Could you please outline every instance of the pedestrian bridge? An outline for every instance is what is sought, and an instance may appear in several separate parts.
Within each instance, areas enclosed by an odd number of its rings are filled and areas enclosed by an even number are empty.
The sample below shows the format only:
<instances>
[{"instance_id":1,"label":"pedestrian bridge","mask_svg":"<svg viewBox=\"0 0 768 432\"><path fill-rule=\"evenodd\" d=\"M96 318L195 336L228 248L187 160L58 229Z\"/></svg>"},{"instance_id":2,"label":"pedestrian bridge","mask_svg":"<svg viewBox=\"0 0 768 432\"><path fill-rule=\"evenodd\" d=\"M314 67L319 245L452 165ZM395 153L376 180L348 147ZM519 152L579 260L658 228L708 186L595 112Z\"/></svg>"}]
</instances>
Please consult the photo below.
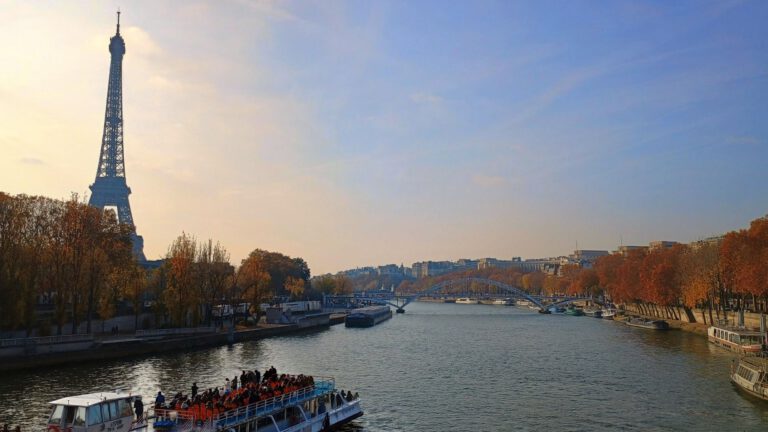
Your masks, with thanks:
<instances>
[{"instance_id":1,"label":"pedestrian bridge","mask_svg":"<svg viewBox=\"0 0 768 432\"><path fill-rule=\"evenodd\" d=\"M562 305L579 300L585 300L585 298L569 297L546 297L530 295L520 288L494 280L485 278L469 277L448 280L435 284L428 288L416 293L404 295L398 295L394 292L378 291L374 293L357 293L350 295L324 296L324 306L331 307L341 304L350 304L354 302L361 302L385 304L395 307L398 312L403 312L406 306L422 297L447 296L447 291L452 290L451 295L461 297L505 297L529 301L541 310L545 310L552 305ZM484 292L476 291L472 293L465 293L455 294L456 286L464 286L468 287L474 284L486 287Z\"/></svg>"}]
</instances>

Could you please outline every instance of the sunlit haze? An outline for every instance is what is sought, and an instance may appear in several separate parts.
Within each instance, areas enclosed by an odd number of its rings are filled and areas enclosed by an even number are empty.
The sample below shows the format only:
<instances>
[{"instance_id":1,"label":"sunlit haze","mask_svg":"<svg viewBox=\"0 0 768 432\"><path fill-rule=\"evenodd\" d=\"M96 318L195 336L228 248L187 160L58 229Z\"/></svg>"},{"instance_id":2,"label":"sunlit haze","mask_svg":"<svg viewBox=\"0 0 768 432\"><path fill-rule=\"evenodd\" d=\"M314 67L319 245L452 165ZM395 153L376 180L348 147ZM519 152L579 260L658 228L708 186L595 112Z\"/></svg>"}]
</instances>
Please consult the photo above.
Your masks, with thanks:
<instances>
[{"instance_id":1,"label":"sunlit haze","mask_svg":"<svg viewBox=\"0 0 768 432\"><path fill-rule=\"evenodd\" d=\"M115 29L115 12L120 6L126 50L123 75L126 170L134 219L148 259L164 257L170 242L183 232L220 241L230 252L235 264L256 247L305 258L314 275L367 265L465 258L562 255L578 248L611 250L623 244L645 244L653 240L691 241L742 227L768 211L768 49L768 1L585 2L299 1L240 1L223 2L163 1L114 2L0 2L0 191L66 198L73 192L86 194L95 177L101 141L110 56L107 47Z\"/></svg>"}]
</instances>

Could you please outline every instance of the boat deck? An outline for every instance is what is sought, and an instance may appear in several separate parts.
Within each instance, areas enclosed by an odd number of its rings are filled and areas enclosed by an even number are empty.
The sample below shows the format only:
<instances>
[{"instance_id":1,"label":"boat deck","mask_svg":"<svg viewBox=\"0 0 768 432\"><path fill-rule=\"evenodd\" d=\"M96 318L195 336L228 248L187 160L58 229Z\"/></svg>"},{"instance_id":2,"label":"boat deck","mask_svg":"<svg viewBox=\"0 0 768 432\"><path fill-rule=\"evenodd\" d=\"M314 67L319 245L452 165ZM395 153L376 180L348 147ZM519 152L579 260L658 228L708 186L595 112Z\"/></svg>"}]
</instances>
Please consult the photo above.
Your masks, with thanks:
<instances>
[{"instance_id":1,"label":"boat deck","mask_svg":"<svg viewBox=\"0 0 768 432\"><path fill-rule=\"evenodd\" d=\"M170 409L166 410L154 409L154 421L171 421L176 430L180 431L194 429L208 431L225 430L243 424L247 422L279 413L288 407L293 406L325 396L335 391L335 381L331 378L316 379L313 386L300 389L291 393L271 398L224 412L204 421L198 419L190 413ZM158 426L149 422L144 422L136 426L134 429L158 430Z\"/></svg>"}]
</instances>

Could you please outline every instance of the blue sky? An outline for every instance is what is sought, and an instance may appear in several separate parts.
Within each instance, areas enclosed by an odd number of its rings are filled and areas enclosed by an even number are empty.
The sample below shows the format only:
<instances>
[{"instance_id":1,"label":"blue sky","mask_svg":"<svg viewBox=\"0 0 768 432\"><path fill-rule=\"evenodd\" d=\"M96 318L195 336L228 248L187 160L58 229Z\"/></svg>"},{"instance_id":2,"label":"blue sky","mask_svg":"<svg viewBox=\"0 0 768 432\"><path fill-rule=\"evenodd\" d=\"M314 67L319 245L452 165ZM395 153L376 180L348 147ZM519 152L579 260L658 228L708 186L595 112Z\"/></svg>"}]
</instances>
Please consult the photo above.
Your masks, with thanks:
<instances>
[{"instance_id":1,"label":"blue sky","mask_svg":"<svg viewBox=\"0 0 768 432\"><path fill-rule=\"evenodd\" d=\"M768 211L768 155L768 3L759 1L593 2L565 1L509 2L336 2L161 2L141 1L121 4L126 45L125 72L126 160L134 217L149 257L161 257L173 237L183 231L222 241L237 262L256 246L306 258L315 274L366 265L468 257L532 257L566 254L576 247L601 249L662 239L687 241L741 227ZM107 38L114 33L114 2L8 2L0 6L0 47L8 54L0 76L0 141L8 157L0 165L0 182L8 192L66 196L72 191L82 192L94 179L108 67Z\"/></svg>"}]
</instances>

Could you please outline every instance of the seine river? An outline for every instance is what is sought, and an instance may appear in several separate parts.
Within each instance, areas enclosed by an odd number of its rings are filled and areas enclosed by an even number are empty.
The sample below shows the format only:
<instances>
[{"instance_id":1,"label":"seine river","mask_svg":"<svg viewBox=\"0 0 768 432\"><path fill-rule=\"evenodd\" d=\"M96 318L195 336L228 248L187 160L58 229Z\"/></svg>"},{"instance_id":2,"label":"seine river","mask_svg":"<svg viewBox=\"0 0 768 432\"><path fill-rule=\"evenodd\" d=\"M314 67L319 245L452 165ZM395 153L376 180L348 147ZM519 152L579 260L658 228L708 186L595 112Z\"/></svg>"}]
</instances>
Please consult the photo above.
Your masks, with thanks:
<instances>
[{"instance_id":1,"label":"seine river","mask_svg":"<svg viewBox=\"0 0 768 432\"><path fill-rule=\"evenodd\" d=\"M339 326L303 335L269 339L225 347L0 375L0 423L21 424L23 432L42 429L48 411L47 402L65 395L128 387L151 399L160 387L166 394L187 388L195 380L201 388L220 385L243 369L275 367L280 371L336 377L337 387L360 392L366 414L346 430L387 431L638 430L763 430L768 423L768 403L738 393L728 380L730 354L708 344L705 338L680 331L652 332L594 318L539 314L513 307L416 303L409 305L406 313L370 329L349 329Z\"/></svg>"}]
</instances>

